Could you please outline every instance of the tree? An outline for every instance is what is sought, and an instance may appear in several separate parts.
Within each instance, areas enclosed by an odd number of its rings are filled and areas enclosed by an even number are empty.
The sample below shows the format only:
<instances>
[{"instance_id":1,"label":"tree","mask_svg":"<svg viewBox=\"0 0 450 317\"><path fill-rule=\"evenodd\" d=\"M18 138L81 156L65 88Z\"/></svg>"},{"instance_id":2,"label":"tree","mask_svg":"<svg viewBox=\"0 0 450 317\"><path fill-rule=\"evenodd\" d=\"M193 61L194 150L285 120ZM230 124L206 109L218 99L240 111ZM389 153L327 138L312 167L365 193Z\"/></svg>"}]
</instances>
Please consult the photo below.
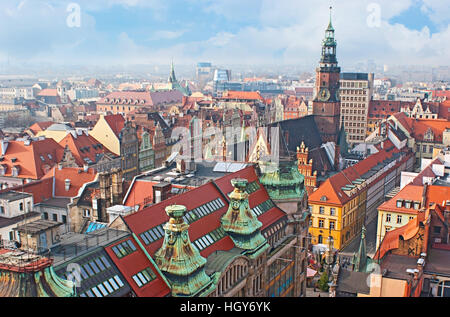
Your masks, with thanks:
<instances>
[{"instance_id":1,"label":"tree","mask_svg":"<svg viewBox=\"0 0 450 317\"><path fill-rule=\"evenodd\" d=\"M328 285L329 281L328 274L326 270L325 270L323 274L321 276L318 282L319 286L319 289L322 291L328 291L329 287Z\"/></svg>"}]
</instances>

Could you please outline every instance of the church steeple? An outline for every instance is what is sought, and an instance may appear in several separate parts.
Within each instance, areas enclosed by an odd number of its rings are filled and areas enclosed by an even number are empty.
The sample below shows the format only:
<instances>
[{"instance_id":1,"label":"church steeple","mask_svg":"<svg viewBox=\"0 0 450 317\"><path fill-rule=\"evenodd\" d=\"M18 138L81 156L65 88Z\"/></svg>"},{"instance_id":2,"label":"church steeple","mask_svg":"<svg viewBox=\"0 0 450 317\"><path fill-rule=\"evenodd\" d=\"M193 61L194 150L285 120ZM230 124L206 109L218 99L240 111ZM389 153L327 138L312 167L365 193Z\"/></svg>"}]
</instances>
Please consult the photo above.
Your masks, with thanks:
<instances>
[{"instance_id":1,"label":"church steeple","mask_svg":"<svg viewBox=\"0 0 450 317\"><path fill-rule=\"evenodd\" d=\"M171 69L170 76L168 81L170 82L168 83L176 83L177 81L175 74L174 65L173 60L172 59L171 65Z\"/></svg>"},{"instance_id":2,"label":"church steeple","mask_svg":"<svg viewBox=\"0 0 450 317\"><path fill-rule=\"evenodd\" d=\"M336 49L336 42L334 36L335 31L332 24L332 17L331 13L332 7L330 7L330 17L329 24L327 28L325 33L325 37L322 43L322 53L321 62L320 60L321 65L330 67L331 66L337 66Z\"/></svg>"},{"instance_id":3,"label":"church steeple","mask_svg":"<svg viewBox=\"0 0 450 317\"><path fill-rule=\"evenodd\" d=\"M353 260L353 270L357 272L366 272L367 262L366 243L365 238L366 230L364 226L362 228L360 245L357 253L354 255Z\"/></svg>"}]
</instances>

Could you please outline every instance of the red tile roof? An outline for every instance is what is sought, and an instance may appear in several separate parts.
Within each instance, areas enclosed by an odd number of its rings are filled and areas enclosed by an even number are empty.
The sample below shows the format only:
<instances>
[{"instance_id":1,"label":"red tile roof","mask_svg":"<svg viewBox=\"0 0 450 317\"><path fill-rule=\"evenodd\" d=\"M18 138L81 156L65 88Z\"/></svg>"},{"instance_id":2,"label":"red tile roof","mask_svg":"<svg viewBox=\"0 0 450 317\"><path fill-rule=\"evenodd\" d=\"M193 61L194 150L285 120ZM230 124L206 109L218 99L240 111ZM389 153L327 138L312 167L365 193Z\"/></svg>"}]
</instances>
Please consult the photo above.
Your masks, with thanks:
<instances>
[{"instance_id":1,"label":"red tile roof","mask_svg":"<svg viewBox=\"0 0 450 317\"><path fill-rule=\"evenodd\" d=\"M125 123L125 120L122 115L118 114L116 115L110 115L104 116L104 118L109 126L110 126L114 133L115 133L117 137L124 127Z\"/></svg>"},{"instance_id":2,"label":"red tile roof","mask_svg":"<svg viewBox=\"0 0 450 317\"><path fill-rule=\"evenodd\" d=\"M63 149L61 146L52 139L43 139L45 140L31 141L27 146L25 141L9 141L5 143L6 148L6 152L0 164L6 168L4 176L12 176L12 170L14 166L20 167L18 178L28 178L36 180L41 178L52 167L59 162L62 155Z\"/></svg>"},{"instance_id":3,"label":"red tile roof","mask_svg":"<svg viewBox=\"0 0 450 317\"><path fill-rule=\"evenodd\" d=\"M403 241L409 240L415 236L419 230L419 225L424 222L428 218L429 214L429 209L425 212L418 213L417 217L409 221L406 225L387 232L384 237L380 245L373 258L376 259L381 259L385 256L388 251L398 249L400 244L400 236ZM426 252L427 246L427 235L425 235L423 245L424 248L422 252Z\"/></svg>"},{"instance_id":4,"label":"red tile roof","mask_svg":"<svg viewBox=\"0 0 450 317\"><path fill-rule=\"evenodd\" d=\"M20 185L15 187L11 187L0 191L1 193L11 191L17 191L29 193L33 195L33 203L37 204L49 199L52 198L52 189L53 183L52 179L48 178L49 179L43 179L25 184L22 186Z\"/></svg>"},{"instance_id":5,"label":"red tile roof","mask_svg":"<svg viewBox=\"0 0 450 317\"><path fill-rule=\"evenodd\" d=\"M438 117L444 119L450 120L450 96L449 99L439 104L439 112ZM450 95L450 90L449 93Z\"/></svg>"},{"instance_id":6,"label":"red tile roof","mask_svg":"<svg viewBox=\"0 0 450 317\"><path fill-rule=\"evenodd\" d=\"M223 93L222 98L223 99L248 100L259 100L263 101L264 99L258 91L227 91Z\"/></svg>"},{"instance_id":7,"label":"red tile roof","mask_svg":"<svg viewBox=\"0 0 450 317\"><path fill-rule=\"evenodd\" d=\"M97 104L116 105L134 105L142 107L151 107L162 104L173 103L182 103L183 94L177 90L170 90L168 91L159 91L155 92L141 91L121 91L113 92L98 101Z\"/></svg>"},{"instance_id":8,"label":"red tile roof","mask_svg":"<svg viewBox=\"0 0 450 317\"><path fill-rule=\"evenodd\" d=\"M361 176L369 171L374 167L385 160L392 157L393 154L401 152L389 141L385 141L384 149L381 150L377 153L371 155L365 159L328 178L325 182L320 185L318 189L309 196L309 202L312 202L322 204L327 204L342 205L353 199L355 195L360 195L356 193L350 197L341 189L347 185L352 185L352 181L361 178ZM323 196L326 197L326 201L321 200Z\"/></svg>"},{"instance_id":9,"label":"red tile roof","mask_svg":"<svg viewBox=\"0 0 450 317\"><path fill-rule=\"evenodd\" d=\"M54 180L53 184L54 188L54 197L76 197L80 188L85 184L94 181L96 177L97 173L92 169L88 169L88 171L84 172L83 168L64 168L60 169L55 165L42 179L50 179ZM65 186L65 181L70 179L70 186L68 191L66 191Z\"/></svg>"},{"instance_id":10,"label":"red tile roof","mask_svg":"<svg viewBox=\"0 0 450 317\"><path fill-rule=\"evenodd\" d=\"M138 297L163 297L169 294L170 290L161 277L158 272L148 259L142 250L132 238L125 238L117 242L106 247L105 250L121 272ZM149 283L140 288L133 279L132 276L150 267L153 272L158 277ZM120 259L118 259L112 249L115 246L128 240L131 240L136 247L136 251Z\"/></svg>"},{"instance_id":11,"label":"red tile roof","mask_svg":"<svg viewBox=\"0 0 450 317\"><path fill-rule=\"evenodd\" d=\"M91 160L94 164L97 160L97 155L105 153L111 153L108 149L104 147L101 143L91 136L84 133L80 135L73 135L72 133L68 133L59 143L63 148L68 147L75 159L78 166L81 167L88 163L84 160L87 159Z\"/></svg>"},{"instance_id":12,"label":"red tile roof","mask_svg":"<svg viewBox=\"0 0 450 317\"><path fill-rule=\"evenodd\" d=\"M410 185L406 185L404 188L391 199L385 202L378 207L379 210L405 213L412 214L418 214L419 210L415 210L412 204L411 208L404 207L404 203L400 208L396 206L398 200L403 200L420 201L422 200L423 186Z\"/></svg>"},{"instance_id":13,"label":"red tile roof","mask_svg":"<svg viewBox=\"0 0 450 317\"><path fill-rule=\"evenodd\" d=\"M39 132L46 130L49 127L55 123L56 122L48 121L46 122L40 122L34 123L31 127L30 125L29 130L35 135Z\"/></svg>"},{"instance_id":14,"label":"red tile roof","mask_svg":"<svg viewBox=\"0 0 450 317\"><path fill-rule=\"evenodd\" d=\"M38 93L38 96L43 96L54 97L58 97L59 95L56 89L47 88L42 90Z\"/></svg>"},{"instance_id":15,"label":"red tile roof","mask_svg":"<svg viewBox=\"0 0 450 317\"><path fill-rule=\"evenodd\" d=\"M446 129L450 129L450 121L443 119L436 119L432 120L422 119L418 119L416 120L412 120L412 125L413 135L417 141L418 140L423 141L426 132L430 129L433 131L434 137L434 141L441 142L443 141L443 133Z\"/></svg>"}]
</instances>

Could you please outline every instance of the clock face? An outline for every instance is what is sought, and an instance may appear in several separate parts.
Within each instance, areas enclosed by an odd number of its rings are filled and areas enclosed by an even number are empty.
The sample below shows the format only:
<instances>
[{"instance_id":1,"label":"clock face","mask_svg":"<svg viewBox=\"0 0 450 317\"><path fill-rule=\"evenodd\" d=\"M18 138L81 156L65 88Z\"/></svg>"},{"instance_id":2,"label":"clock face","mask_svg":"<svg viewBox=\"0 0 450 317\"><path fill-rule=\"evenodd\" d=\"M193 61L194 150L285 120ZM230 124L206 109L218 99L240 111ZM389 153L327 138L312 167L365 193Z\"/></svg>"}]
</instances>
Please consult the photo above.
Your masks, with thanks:
<instances>
[{"instance_id":1,"label":"clock face","mask_svg":"<svg viewBox=\"0 0 450 317\"><path fill-rule=\"evenodd\" d=\"M329 90L326 88L322 88L319 93L319 99L322 101L328 101L331 95Z\"/></svg>"}]
</instances>

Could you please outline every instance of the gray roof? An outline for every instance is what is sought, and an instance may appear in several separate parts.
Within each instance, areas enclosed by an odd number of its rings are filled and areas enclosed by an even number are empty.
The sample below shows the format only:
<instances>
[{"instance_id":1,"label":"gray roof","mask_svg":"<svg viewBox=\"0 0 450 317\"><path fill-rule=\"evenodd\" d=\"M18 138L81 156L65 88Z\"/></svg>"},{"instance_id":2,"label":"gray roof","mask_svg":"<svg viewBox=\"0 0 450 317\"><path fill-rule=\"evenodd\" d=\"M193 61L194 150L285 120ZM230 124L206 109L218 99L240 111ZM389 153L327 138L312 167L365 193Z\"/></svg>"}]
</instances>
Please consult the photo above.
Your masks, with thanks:
<instances>
[{"instance_id":1,"label":"gray roof","mask_svg":"<svg viewBox=\"0 0 450 317\"><path fill-rule=\"evenodd\" d=\"M20 200L26 198L32 197L32 194L27 193L23 193L15 191L9 191L1 193L0 194L0 199L10 201L15 201Z\"/></svg>"},{"instance_id":2,"label":"gray roof","mask_svg":"<svg viewBox=\"0 0 450 317\"><path fill-rule=\"evenodd\" d=\"M233 262L237 258L243 256L242 253L244 250L238 248L234 248L228 251L216 251L210 255L207 259L207 264L206 262L205 270L207 274L211 274L215 272L223 272L229 264Z\"/></svg>"},{"instance_id":3,"label":"gray roof","mask_svg":"<svg viewBox=\"0 0 450 317\"><path fill-rule=\"evenodd\" d=\"M101 246L106 246L129 235L129 232L108 228L103 228L87 234L69 233L62 235L60 242L54 245L51 249L51 256L54 260L55 267L74 258L80 257L81 255L89 252Z\"/></svg>"},{"instance_id":4,"label":"gray roof","mask_svg":"<svg viewBox=\"0 0 450 317\"><path fill-rule=\"evenodd\" d=\"M370 288L368 285L367 280L371 273L357 272L351 271L341 268L339 272L338 280L337 285L337 292L342 292L352 294L356 294L360 293L369 294L370 292Z\"/></svg>"},{"instance_id":5,"label":"gray roof","mask_svg":"<svg viewBox=\"0 0 450 317\"><path fill-rule=\"evenodd\" d=\"M40 217L41 214L38 212L27 212L29 213L15 217L12 218L0 217L0 228L1 228L13 225L19 223L24 220L27 219L34 217Z\"/></svg>"},{"instance_id":6,"label":"gray roof","mask_svg":"<svg viewBox=\"0 0 450 317\"><path fill-rule=\"evenodd\" d=\"M38 204L40 205L53 207L64 208L64 209L68 207L67 206L71 201L71 199L70 198L58 197L53 197L55 198L51 198L40 203Z\"/></svg>"},{"instance_id":7,"label":"gray roof","mask_svg":"<svg viewBox=\"0 0 450 317\"><path fill-rule=\"evenodd\" d=\"M78 279L74 276L76 281L79 283L77 287L77 295L83 297L94 297L93 287L98 291L102 288L103 291L107 293L106 297L121 297L127 294L131 291L131 288L112 260L103 248L97 248L96 250L61 264L55 268L55 273L59 276L67 280L73 275L74 268L80 268L80 275ZM117 281L118 278L122 283L122 287Z\"/></svg>"},{"instance_id":8,"label":"gray roof","mask_svg":"<svg viewBox=\"0 0 450 317\"><path fill-rule=\"evenodd\" d=\"M30 234L35 234L46 231L53 228L60 226L62 223L49 220L40 219L29 223L17 226L17 227L13 229L16 230L20 232L26 232Z\"/></svg>"}]
</instances>

